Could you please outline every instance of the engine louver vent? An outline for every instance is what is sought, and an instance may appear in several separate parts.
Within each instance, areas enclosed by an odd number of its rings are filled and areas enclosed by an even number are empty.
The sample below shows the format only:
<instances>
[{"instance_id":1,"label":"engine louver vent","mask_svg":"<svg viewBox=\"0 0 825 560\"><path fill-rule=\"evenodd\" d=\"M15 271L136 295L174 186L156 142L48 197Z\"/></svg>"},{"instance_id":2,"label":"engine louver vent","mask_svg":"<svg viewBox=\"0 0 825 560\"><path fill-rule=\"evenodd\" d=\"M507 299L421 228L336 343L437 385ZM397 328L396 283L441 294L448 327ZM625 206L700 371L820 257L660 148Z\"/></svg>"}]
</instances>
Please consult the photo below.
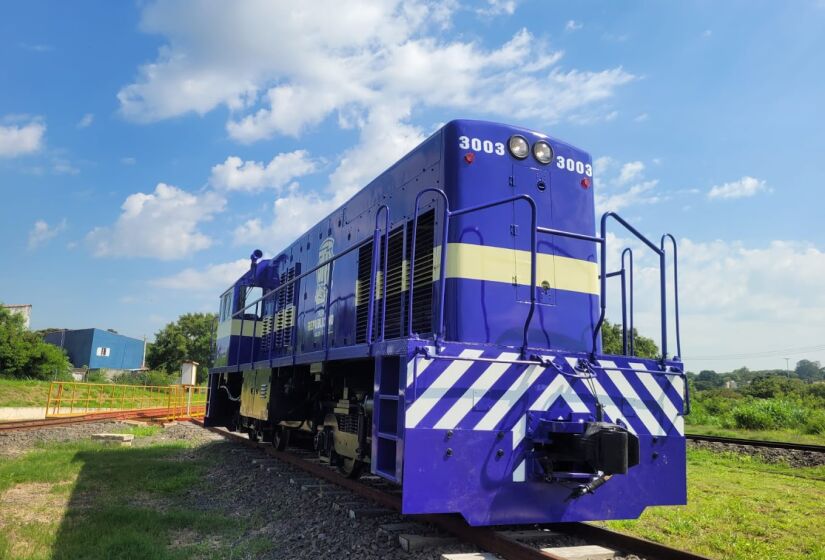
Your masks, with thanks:
<instances>
[{"instance_id":1,"label":"engine louver vent","mask_svg":"<svg viewBox=\"0 0 825 560\"><path fill-rule=\"evenodd\" d=\"M407 316L409 309L409 262L411 251L413 229L411 221L404 227L397 228L390 232L387 273L387 302L385 339L398 338L406 334ZM413 331L420 334L431 332L433 291L434 211L430 210L419 217L418 221L415 280L413 315ZM366 343L366 335L370 287L373 280L371 276L372 242L364 245L359 251L356 301L357 319L356 343ZM383 253L386 236L381 236L379 271L376 277L376 297L374 313L373 341L378 337L381 327L383 300Z\"/></svg>"}]
</instances>

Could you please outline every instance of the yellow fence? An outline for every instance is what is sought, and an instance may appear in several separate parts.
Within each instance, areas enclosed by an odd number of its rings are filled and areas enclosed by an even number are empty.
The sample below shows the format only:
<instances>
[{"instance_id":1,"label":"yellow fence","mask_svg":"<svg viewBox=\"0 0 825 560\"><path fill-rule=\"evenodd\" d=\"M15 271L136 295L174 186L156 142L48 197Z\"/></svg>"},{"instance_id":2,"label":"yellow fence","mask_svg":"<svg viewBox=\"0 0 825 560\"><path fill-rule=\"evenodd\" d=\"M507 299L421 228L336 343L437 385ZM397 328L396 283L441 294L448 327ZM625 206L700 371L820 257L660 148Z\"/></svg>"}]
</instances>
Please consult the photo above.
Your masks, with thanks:
<instances>
[{"instance_id":1,"label":"yellow fence","mask_svg":"<svg viewBox=\"0 0 825 560\"><path fill-rule=\"evenodd\" d=\"M102 383L51 382L46 409L46 418L64 417L95 414L108 415L119 413L139 413L144 416L176 418L204 416L207 393L207 387L175 385L166 386L126 385Z\"/></svg>"}]
</instances>

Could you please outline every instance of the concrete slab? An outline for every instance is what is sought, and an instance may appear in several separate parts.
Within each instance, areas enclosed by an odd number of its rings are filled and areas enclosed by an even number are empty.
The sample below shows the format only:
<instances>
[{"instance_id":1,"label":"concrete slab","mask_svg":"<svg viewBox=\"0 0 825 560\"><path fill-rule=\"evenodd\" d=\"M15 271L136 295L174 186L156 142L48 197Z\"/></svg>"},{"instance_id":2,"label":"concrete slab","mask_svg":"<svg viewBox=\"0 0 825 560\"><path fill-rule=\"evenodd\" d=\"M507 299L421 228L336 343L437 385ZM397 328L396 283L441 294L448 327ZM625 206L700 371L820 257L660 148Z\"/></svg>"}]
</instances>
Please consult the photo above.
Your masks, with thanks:
<instances>
[{"instance_id":1,"label":"concrete slab","mask_svg":"<svg viewBox=\"0 0 825 560\"><path fill-rule=\"evenodd\" d=\"M104 443L123 446L131 446L135 435L129 434L122 434L100 433L97 434L93 434L91 438L93 440L101 441Z\"/></svg>"},{"instance_id":2,"label":"concrete slab","mask_svg":"<svg viewBox=\"0 0 825 560\"><path fill-rule=\"evenodd\" d=\"M562 557L568 560L610 560L615 557L616 551L603 547L595 545L585 545L584 546L562 547L541 548L542 551Z\"/></svg>"},{"instance_id":3,"label":"concrete slab","mask_svg":"<svg viewBox=\"0 0 825 560\"><path fill-rule=\"evenodd\" d=\"M383 508L365 508L361 509L353 508L348 510L348 515L350 519L358 519L380 517L394 514L394 511Z\"/></svg>"},{"instance_id":4,"label":"concrete slab","mask_svg":"<svg viewBox=\"0 0 825 560\"><path fill-rule=\"evenodd\" d=\"M488 553L479 552L475 553L461 553L441 554L441 560L498 560L499 557L494 554Z\"/></svg>"},{"instance_id":5,"label":"concrete slab","mask_svg":"<svg viewBox=\"0 0 825 560\"><path fill-rule=\"evenodd\" d=\"M145 421L137 420L132 420L126 419L128 420L123 420L119 422L122 424L140 427L145 427L149 425L149 423Z\"/></svg>"},{"instance_id":6,"label":"concrete slab","mask_svg":"<svg viewBox=\"0 0 825 560\"><path fill-rule=\"evenodd\" d=\"M402 549L407 552L456 543L458 541L455 537L445 536L433 536L409 534L401 534L399 537L399 543Z\"/></svg>"},{"instance_id":7,"label":"concrete slab","mask_svg":"<svg viewBox=\"0 0 825 560\"><path fill-rule=\"evenodd\" d=\"M0 421L36 420L45 418L46 409L43 407L0 407Z\"/></svg>"}]
</instances>

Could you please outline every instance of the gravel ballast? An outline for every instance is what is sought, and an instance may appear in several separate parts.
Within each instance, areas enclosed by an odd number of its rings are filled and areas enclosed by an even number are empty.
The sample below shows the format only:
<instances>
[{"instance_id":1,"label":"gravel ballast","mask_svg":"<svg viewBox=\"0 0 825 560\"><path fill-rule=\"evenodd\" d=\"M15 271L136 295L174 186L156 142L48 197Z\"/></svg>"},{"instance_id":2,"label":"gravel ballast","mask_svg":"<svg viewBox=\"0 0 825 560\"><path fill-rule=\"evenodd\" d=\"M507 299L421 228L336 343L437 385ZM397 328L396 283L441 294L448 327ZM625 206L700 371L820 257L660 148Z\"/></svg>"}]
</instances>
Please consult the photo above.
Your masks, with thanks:
<instances>
[{"instance_id":1,"label":"gravel ballast","mask_svg":"<svg viewBox=\"0 0 825 560\"><path fill-rule=\"evenodd\" d=\"M291 559L399 559L412 560L439 559L443 553L478 552L477 547L456 541L430 548L405 552L399 547L399 533L447 537L434 527L390 511L376 511L378 506L348 491L271 457L262 449L252 448L189 422L179 422L151 434L134 437L133 446L138 447L184 441L189 444L173 457L177 461L197 461L207 465L201 481L165 507L214 513L237 519L241 528L234 542L221 544L239 550L258 549L254 556L237 555L232 558ZM130 426L115 420L54 427L0 433L0 457L11 458L45 443L88 439L94 434L126 431ZM557 536L542 542L541 546L571 546L590 544L570 536ZM637 556L617 557L617 560L639 560ZM252 543L264 543L261 547L244 546ZM404 523L404 529L388 527ZM355 511L355 519L351 518L350 511Z\"/></svg>"}]
</instances>

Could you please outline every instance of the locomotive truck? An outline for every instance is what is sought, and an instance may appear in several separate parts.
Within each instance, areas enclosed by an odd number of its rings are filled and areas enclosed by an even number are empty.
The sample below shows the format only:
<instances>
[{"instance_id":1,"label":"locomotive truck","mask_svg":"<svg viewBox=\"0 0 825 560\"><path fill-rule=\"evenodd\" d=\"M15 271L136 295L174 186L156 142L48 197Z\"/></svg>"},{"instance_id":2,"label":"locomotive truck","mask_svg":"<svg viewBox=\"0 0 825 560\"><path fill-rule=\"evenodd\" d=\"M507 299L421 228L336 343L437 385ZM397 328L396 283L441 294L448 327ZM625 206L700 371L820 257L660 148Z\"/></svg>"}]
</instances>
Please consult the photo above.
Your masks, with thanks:
<instances>
[{"instance_id":1,"label":"locomotive truck","mask_svg":"<svg viewBox=\"0 0 825 560\"><path fill-rule=\"evenodd\" d=\"M253 251L249 268L221 297L205 424L240 431L284 449L294 437L310 443L322 459L354 478L367 471L400 486L404 514L459 513L472 525L509 524L635 518L648 506L686 503L684 416L689 404L678 330L678 292L667 295L667 285L676 286L676 240L667 233L656 244L615 213L595 217L593 164L589 153L536 131L491 122L456 120L448 123L274 257ZM621 226L658 260L660 271L661 355L653 359L633 355L632 276L632 251L625 249L620 270L607 271L607 225ZM618 356L602 353L601 330L605 320L608 279L621 280L623 351ZM668 323L675 323L676 353L668 355ZM672 283L667 273L668 255L674 264ZM675 317L667 318L671 298L675 303Z\"/></svg>"}]
</instances>

